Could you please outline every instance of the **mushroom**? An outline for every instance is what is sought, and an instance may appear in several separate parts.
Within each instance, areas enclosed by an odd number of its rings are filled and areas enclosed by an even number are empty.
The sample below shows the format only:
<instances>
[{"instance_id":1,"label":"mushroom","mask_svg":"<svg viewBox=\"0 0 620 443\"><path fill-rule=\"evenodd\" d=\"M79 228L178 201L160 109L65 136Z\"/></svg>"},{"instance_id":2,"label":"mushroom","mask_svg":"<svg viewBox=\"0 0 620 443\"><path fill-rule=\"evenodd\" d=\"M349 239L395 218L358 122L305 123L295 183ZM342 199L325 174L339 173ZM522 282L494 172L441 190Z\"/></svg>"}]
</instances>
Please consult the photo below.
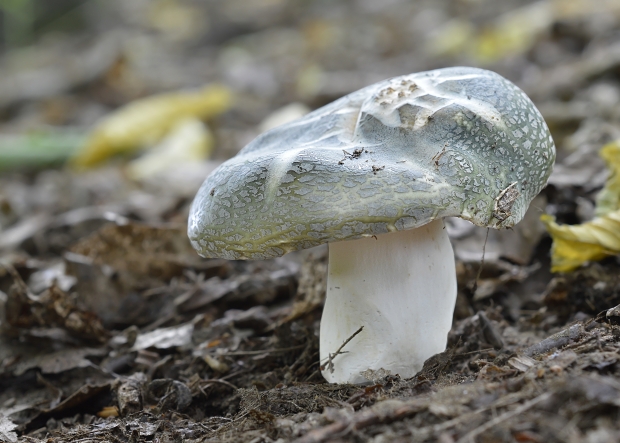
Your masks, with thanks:
<instances>
[{"instance_id":1,"label":"mushroom","mask_svg":"<svg viewBox=\"0 0 620 443\"><path fill-rule=\"evenodd\" d=\"M323 376L331 383L364 383L363 371L385 369L406 378L420 371L425 360L445 349L456 297L456 279L453 251L441 218L449 216L460 217L482 227L510 228L522 218L530 202L548 182L556 152L549 130L538 110L520 89L496 73L475 68L457 67L418 73L389 79L356 91L295 121L263 133L215 171L205 180L191 207L188 226L190 240L201 256L234 259L264 259L329 242L329 255L327 295L320 330L320 354Z\"/></svg>"}]
</instances>

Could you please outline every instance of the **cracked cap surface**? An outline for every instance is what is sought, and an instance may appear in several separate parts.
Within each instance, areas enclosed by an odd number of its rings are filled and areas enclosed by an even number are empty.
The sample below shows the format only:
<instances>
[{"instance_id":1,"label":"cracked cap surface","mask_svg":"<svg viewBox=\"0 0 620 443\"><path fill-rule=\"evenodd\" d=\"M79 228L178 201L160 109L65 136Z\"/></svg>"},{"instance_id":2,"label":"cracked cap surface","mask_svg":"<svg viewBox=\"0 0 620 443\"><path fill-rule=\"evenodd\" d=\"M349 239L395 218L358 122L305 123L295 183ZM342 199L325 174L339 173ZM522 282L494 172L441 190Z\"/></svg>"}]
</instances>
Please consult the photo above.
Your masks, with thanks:
<instances>
[{"instance_id":1,"label":"cracked cap surface","mask_svg":"<svg viewBox=\"0 0 620 443\"><path fill-rule=\"evenodd\" d=\"M193 246L202 256L232 259L264 259L328 242L352 239L419 227L439 217L457 216L483 227L508 228L520 221L531 201L547 182L555 157L555 147L547 125L529 98L512 83L495 73L475 68L448 68L396 77L374 84L352 93L297 120L262 134L213 172L200 187L190 211L188 234Z\"/></svg>"}]
</instances>

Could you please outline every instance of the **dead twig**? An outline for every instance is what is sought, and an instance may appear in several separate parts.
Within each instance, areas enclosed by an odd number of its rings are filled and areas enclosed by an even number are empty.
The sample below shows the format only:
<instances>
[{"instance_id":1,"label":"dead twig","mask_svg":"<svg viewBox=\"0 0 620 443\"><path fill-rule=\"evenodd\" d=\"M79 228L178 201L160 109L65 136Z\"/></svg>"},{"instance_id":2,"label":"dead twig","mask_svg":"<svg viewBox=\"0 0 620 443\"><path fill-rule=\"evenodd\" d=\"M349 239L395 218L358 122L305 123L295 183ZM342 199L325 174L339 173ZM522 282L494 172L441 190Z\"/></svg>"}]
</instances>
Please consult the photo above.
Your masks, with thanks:
<instances>
[{"instance_id":1,"label":"dead twig","mask_svg":"<svg viewBox=\"0 0 620 443\"><path fill-rule=\"evenodd\" d=\"M358 330L353 333L349 338L347 338L344 342L338 349L334 354L330 353L327 358L328 360L326 365L322 365L320 369L323 370L326 368L333 374L334 370L333 359L337 356L347 352L342 352L342 349L356 336L363 331L364 326L361 326Z\"/></svg>"},{"instance_id":2,"label":"dead twig","mask_svg":"<svg viewBox=\"0 0 620 443\"><path fill-rule=\"evenodd\" d=\"M307 345L303 344L302 345L298 345L290 347L264 350L248 351L236 351L223 353L217 355L230 356L239 356L258 355L270 353L286 352L303 348Z\"/></svg>"},{"instance_id":3,"label":"dead twig","mask_svg":"<svg viewBox=\"0 0 620 443\"><path fill-rule=\"evenodd\" d=\"M583 326L580 324L576 324L572 326L548 337L536 344L526 349L523 354L529 357L545 353L553 349L564 347L572 341L578 339L583 332Z\"/></svg>"}]
</instances>

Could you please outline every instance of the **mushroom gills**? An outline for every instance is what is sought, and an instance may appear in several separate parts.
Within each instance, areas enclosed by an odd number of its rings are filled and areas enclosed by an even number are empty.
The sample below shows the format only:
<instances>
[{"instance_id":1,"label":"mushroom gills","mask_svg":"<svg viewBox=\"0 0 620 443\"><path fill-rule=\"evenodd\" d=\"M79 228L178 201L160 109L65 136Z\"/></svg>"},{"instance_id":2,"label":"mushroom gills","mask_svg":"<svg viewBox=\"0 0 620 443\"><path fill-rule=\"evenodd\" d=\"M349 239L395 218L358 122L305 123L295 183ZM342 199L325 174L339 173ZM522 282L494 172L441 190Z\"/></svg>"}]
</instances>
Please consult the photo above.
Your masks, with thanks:
<instances>
[{"instance_id":1,"label":"mushroom gills","mask_svg":"<svg viewBox=\"0 0 620 443\"><path fill-rule=\"evenodd\" d=\"M369 369L374 370L385 369L404 378L412 377L421 370L426 359L445 350L448 333L451 327L457 289L454 255L443 221L439 219L418 228L347 241L329 243L327 296L320 327L320 355L323 375L328 382L361 384L368 382L361 373ZM349 341L339 354L330 358L362 325L364 329Z\"/></svg>"}]
</instances>

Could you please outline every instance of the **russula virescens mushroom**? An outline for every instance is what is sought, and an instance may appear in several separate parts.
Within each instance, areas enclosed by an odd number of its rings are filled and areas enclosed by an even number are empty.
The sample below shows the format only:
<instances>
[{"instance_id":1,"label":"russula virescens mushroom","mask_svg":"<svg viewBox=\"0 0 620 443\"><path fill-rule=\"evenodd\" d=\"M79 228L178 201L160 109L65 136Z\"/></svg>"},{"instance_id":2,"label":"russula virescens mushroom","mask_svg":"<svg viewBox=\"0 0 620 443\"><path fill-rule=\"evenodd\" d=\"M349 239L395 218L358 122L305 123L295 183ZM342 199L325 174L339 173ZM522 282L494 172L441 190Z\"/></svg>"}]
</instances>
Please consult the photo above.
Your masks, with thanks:
<instances>
[{"instance_id":1,"label":"russula virescens mushroom","mask_svg":"<svg viewBox=\"0 0 620 443\"><path fill-rule=\"evenodd\" d=\"M449 68L391 78L354 92L295 121L262 134L209 176L198 192L190 212L188 231L191 242L202 256L232 259L264 259L329 242L328 290L320 329L320 354L325 378L331 382L364 383L363 370L384 368L405 378L416 374L427 358L445 349L456 297L454 255L441 218L448 216L460 217L482 227L509 228L522 218L531 200L546 185L555 156L555 146L544 120L529 98L516 86L494 72L472 68ZM365 328L346 345L345 353L330 357L361 325Z\"/></svg>"}]
</instances>

